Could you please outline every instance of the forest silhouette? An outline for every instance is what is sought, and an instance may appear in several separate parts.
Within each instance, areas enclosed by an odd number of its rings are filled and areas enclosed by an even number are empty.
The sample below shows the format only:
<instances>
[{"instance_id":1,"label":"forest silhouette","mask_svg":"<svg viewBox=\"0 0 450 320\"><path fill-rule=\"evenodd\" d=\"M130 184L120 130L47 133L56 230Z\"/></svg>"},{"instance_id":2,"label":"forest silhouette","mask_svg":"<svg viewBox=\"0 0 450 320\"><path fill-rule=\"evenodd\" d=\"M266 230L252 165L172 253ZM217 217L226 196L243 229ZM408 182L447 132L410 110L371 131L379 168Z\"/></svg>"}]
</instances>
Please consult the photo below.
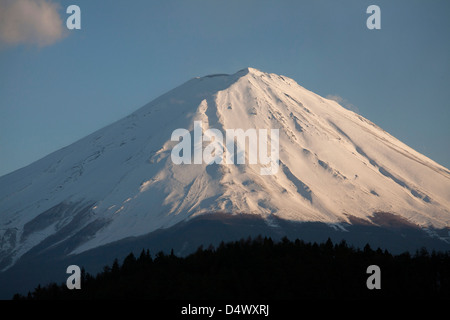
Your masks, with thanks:
<instances>
[{"instance_id":1,"label":"forest silhouette","mask_svg":"<svg viewBox=\"0 0 450 320\"><path fill-rule=\"evenodd\" d=\"M424 248L412 254L408 252L396 255L379 248L374 250L367 244L363 249L350 246L344 241L333 244L330 239L324 243L307 243L299 239L292 241L285 238L276 243L270 238L257 237L221 244L216 248L212 246L207 248L199 247L197 251L185 257L179 257L171 253L158 252L154 256L144 248L138 257L131 253L120 263L116 258L111 266L105 266L101 272L94 276L81 270L81 290L69 290L65 283L60 284L52 283L45 286L38 285L34 290L26 295L15 294L13 300L30 299L35 300L50 299L147 299L162 300L203 299L268 299L272 300L330 298L347 299L382 299L386 298L405 299L411 298L450 299L450 252L429 252ZM371 265L378 265L381 271L381 289L368 290L366 283L369 276L366 268Z\"/></svg>"}]
</instances>

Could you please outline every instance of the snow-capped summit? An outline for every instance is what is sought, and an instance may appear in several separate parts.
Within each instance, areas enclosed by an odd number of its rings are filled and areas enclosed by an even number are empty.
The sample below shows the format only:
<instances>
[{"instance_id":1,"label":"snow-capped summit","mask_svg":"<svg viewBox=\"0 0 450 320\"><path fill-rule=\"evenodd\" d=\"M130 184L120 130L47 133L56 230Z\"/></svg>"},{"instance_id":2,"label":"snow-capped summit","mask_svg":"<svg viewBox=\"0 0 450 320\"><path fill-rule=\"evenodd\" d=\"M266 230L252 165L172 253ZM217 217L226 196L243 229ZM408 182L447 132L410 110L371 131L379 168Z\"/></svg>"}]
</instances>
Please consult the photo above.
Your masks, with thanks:
<instances>
[{"instance_id":1,"label":"snow-capped summit","mask_svg":"<svg viewBox=\"0 0 450 320\"><path fill-rule=\"evenodd\" d=\"M158 98L126 117L13 173L0 177L0 269L11 267L20 257L31 250L44 251L56 244L67 243L66 254L77 253L125 238L147 234L202 214L217 212L232 214L244 213L260 216L270 222L273 217L293 221L312 221L333 224L360 222L372 223L370 218L377 212L387 212L411 224L426 228L450 228L450 171L404 144L365 118L304 88L288 77L262 72L253 68L246 68L232 75L216 74L192 79ZM274 175L261 175L263 164L252 164L247 153L243 164L174 164L171 151L180 142L170 139L175 129L185 129L194 136L194 122L201 123L202 130L217 129L225 135L227 129L279 130L279 168ZM203 141L202 147L208 146L211 141Z\"/></svg>"}]
</instances>

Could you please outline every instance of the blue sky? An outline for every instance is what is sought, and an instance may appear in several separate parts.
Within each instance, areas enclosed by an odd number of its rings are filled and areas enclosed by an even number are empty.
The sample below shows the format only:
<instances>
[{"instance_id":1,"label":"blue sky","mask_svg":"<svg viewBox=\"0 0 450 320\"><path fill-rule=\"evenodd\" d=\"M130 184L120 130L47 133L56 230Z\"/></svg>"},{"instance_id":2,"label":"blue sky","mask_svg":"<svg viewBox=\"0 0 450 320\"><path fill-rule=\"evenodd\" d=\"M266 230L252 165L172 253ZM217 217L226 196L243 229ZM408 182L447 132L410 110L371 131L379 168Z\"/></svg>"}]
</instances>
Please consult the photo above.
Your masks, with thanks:
<instances>
[{"instance_id":1,"label":"blue sky","mask_svg":"<svg viewBox=\"0 0 450 320\"><path fill-rule=\"evenodd\" d=\"M233 73L247 66L291 77L304 87L323 96L332 95L341 97L343 102L402 141L446 167L450 168L450 42L448 38L450 31L450 1L331 1L320 0L299 1L202 1L198 0L170 1L84 1L16 0L39 3L40 11L46 5L59 16L42 20L38 9L35 16L27 16L25 22L38 24L29 34L6 33L7 27L1 17L9 0L0 0L0 176L11 172L79 139L94 131L127 115L167 91L193 77L216 73ZM67 17L66 8L73 3L81 8L81 30L68 30L65 25ZM381 8L381 30L370 30L366 28L367 6L375 4Z\"/></svg>"}]
</instances>

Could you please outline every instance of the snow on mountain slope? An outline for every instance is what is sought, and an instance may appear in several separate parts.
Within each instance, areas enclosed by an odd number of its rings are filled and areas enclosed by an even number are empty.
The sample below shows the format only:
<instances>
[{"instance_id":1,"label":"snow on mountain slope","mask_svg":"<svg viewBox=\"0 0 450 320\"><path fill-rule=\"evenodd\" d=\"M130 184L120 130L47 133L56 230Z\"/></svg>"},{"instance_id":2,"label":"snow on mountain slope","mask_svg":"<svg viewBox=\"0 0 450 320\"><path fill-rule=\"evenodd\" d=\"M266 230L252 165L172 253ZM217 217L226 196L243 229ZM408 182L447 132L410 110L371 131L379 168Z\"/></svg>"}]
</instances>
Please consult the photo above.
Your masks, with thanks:
<instances>
[{"instance_id":1,"label":"snow on mountain slope","mask_svg":"<svg viewBox=\"0 0 450 320\"><path fill-rule=\"evenodd\" d=\"M0 178L0 269L8 268L24 254L39 244L40 249L71 239L72 244L67 253L76 253L127 237L146 234L160 228L166 228L195 215L211 212L252 213L268 218L272 216L295 221L318 221L328 223L350 222L351 216L366 220L376 212L390 212L423 227L450 228L450 171L404 144L366 119L342 107L334 101L323 98L300 86L293 79L248 68L231 75L214 75L193 79L165 94L128 116L28 166ZM183 128L193 131L195 121L202 121L203 131L213 127L223 132L227 129L279 129L279 171L273 175L261 175L259 164L187 164L175 165L171 159L171 150L178 142L170 140L174 129Z\"/></svg>"}]
</instances>

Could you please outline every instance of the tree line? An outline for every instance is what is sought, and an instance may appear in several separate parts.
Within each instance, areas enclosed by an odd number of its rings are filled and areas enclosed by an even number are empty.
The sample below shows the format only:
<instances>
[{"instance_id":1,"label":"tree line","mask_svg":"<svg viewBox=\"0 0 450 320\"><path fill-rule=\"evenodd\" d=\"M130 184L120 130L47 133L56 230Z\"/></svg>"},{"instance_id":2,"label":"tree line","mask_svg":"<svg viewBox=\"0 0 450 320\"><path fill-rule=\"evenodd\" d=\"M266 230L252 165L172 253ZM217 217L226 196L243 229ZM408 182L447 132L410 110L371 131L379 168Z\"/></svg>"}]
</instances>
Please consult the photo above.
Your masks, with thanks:
<instances>
[{"instance_id":1,"label":"tree line","mask_svg":"<svg viewBox=\"0 0 450 320\"><path fill-rule=\"evenodd\" d=\"M81 269L81 290L69 290L65 283L60 284L52 283L45 286L38 285L34 290L26 295L15 294L13 300L29 299L33 300L50 299L154 299L158 300L177 299L310 299L321 298L358 299L409 298L450 299L450 252L429 252L424 248L412 254L408 252L396 255L381 249L372 249L368 244L362 249L350 246L344 241L335 244L329 239L323 243L308 243L298 239L293 242L285 238L276 243L270 238L257 237L221 244L216 248L212 246L207 248L199 247L197 251L185 257L176 256L173 252L169 253L160 252L153 256L148 250L144 250L136 257L132 252L120 263L116 258L111 266L105 266L101 272L94 276ZM368 265L378 265L381 271L381 289L369 290L365 284L370 274L366 273Z\"/></svg>"}]
</instances>

